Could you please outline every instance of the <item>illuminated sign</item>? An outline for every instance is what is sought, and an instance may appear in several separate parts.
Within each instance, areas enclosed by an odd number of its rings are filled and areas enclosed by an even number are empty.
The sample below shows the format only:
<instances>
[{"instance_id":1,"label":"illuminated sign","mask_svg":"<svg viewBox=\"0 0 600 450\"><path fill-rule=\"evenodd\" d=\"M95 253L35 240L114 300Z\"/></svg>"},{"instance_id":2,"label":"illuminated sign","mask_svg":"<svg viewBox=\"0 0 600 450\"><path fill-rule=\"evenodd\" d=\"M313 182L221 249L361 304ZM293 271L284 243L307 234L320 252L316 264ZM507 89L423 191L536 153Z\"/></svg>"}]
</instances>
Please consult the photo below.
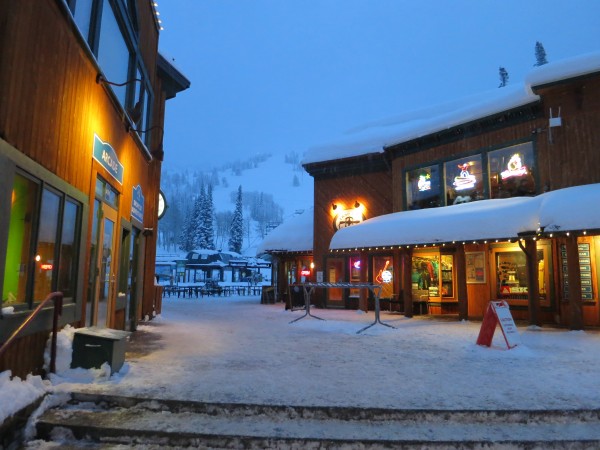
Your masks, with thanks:
<instances>
[{"instance_id":1,"label":"illuminated sign","mask_svg":"<svg viewBox=\"0 0 600 450\"><path fill-rule=\"evenodd\" d=\"M342 228L344 228L360 223L364 220L363 211L363 206L357 203L358 206L352 209L347 209L342 211L335 216L333 224L334 228L336 231Z\"/></svg>"},{"instance_id":2,"label":"illuminated sign","mask_svg":"<svg viewBox=\"0 0 600 450\"><path fill-rule=\"evenodd\" d=\"M132 201L131 212L131 216L143 224L144 218L144 197L141 186L137 185L137 186L133 187Z\"/></svg>"},{"instance_id":3,"label":"illuminated sign","mask_svg":"<svg viewBox=\"0 0 600 450\"><path fill-rule=\"evenodd\" d=\"M361 267L361 261L359 260L357 260L353 262L353 267L356 269L360 269Z\"/></svg>"},{"instance_id":4,"label":"illuminated sign","mask_svg":"<svg viewBox=\"0 0 600 450\"><path fill-rule=\"evenodd\" d=\"M109 144L104 142L96 135L94 135L93 158L101 164L110 174L114 178L121 184L123 184L123 177L124 167L119 161L115 151Z\"/></svg>"},{"instance_id":5,"label":"illuminated sign","mask_svg":"<svg viewBox=\"0 0 600 450\"><path fill-rule=\"evenodd\" d=\"M51 270L53 269L53 265L51 264L41 264L40 267L41 270Z\"/></svg>"},{"instance_id":6,"label":"illuminated sign","mask_svg":"<svg viewBox=\"0 0 600 450\"><path fill-rule=\"evenodd\" d=\"M390 260L386 260L386 262L384 268L380 270L377 276L376 277L376 281L381 284L382 283L389 283L391 282L393 277L392 273L388 268L390 264Z\"/></svg>"},{"instance_id":7,"label":"illuminated sign","mask_svg":"<svg viewBox=\"0 0 600 450\"><path fill-rule=\"evenodd\" d=\"M457 191L467 189L474 188L477 180L475 176L469 173L469 163L458 165L458 166L461 171L459 175L454 179L453 185Z\"/></svg>"},{"instance_id":8,"label":"illuminated sign","mask_svg":"<svg viewBox=\"0 0 600 450\"><path fill-rule=\"evenodd\" d=\"M311 270L306 269L302 269L300 273L303 276L309 276L311 272L309 271Z\"/></svg>"},{"instance_id":9,"label":"illuminated sign","mask_svg":"<svg viewBox=\"0 0 600 450\"><path fill-rule=\"evenodd\" d=\"M423 174L419 176L419 178L417 182L418 190L422 192L425 191L431 190L431 176L428 172L427 174Z\"/></svg>"},{"instance_id":10,"label":"illuminated sign","mask_svg":"<svg viewBox=\"0 0 600 450\"><path fill-rule=\"evenodd\" d=\"M511 157L507 165L507 170L501 172L501 178L506 179L511 177L515 177L522 176L527 174L527 167L522 164L521 158L519 154L515 154L511 156Z\"/></svg>"}]
</instances>

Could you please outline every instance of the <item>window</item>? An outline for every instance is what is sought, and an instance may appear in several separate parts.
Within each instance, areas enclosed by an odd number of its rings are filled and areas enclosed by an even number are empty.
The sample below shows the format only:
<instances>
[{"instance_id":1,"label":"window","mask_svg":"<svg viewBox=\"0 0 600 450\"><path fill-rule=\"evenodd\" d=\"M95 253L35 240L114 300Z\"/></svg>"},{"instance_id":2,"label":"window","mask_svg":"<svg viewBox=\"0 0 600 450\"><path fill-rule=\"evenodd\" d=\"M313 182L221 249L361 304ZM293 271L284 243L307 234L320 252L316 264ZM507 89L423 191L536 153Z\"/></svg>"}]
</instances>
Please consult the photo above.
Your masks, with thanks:
<instances>
[{"instance_id":1,"label":"window","mask_svg":"<svg viewBox=\"0 0 600 450\"><path fill-rule=\"evenodd\" d=\"M412 170L406 173L406 192L408 209L421 209L441 206L440 170L438 165L433 165Z\"/></svg>"},{"instance_id":2,"label":"window","mask_svg":"<svg viewBox=\"0 0 600 450\"><path fill-rule=\"evenodd\" d=\"M16 174L13 185L11 213L9 225L8 245L6 258L2 300L5 305L24 304L27 300L27 289L31 275L31 264L33 260L33 253L32 249L34 228L39 192L39 183L20 174Z\"/></svg>"},{"instance_id":3,"label":"window","mask_svg":"<svg viewBox=\"0 0 600 450\"><path fill-rule=\"evenodd\" d=\"M509 300L511 304L526 304L529 290L527 273L526 254L517 246L509 246L505 247L492 249L492 255L495 267L495 294L497 298ZM540 304L547 306L550 298L548 291L551 285L551 280L550 275L552 271L550 253L550 247L549 243L540 241L537 245L537 260L539 285L537 289L540 300Z\"/></svg>"},{"instance_id":4,"label":"window","mask_svg":"<svg viewBox=\"0 0 600 450\"><path fill-rule=\"evenodd\" d=\"M489 166L490 198L498 198L520 196L535 195L536 189L534 174L534 155L532 142L526 143L489 152L488 156Z\"/></svg>"},{"instance_id":5,"label":"window","mask_svg":"<svg viewBox=\"0 0 600 450\"><path fill-rule=\"evenodd\" d=\"M129 79L131 57L127 43L120 28L112 8L108 0L104 0L103 5L98 50L98 61L104 73L108 79L117 83L123 83ZM111 86L122 106L127 106L127 91L128 85L123 86Z\"/></svg>"},{"instance_id":6,"label":"window","mask_svg":"<svg viewBox=\"0 0 600 450\"><path fill-rule=\"evenodd\" d=\"M468 157L446 162L444 166L445 172L446 205L450 205L469 202L484 199L484 178L482 168L482 159L481 155L474 155Z\"/></svg>"},{"instance_id":7,"label":"window","mask_svg":"<svg viewBox=\"0 0 600 450\"><path fill-rule=\"evenodd\" d=\"M78 241L82 205L40 181L21 173L17 173L13 183L12 202L2 299L3 303L11 305L26 305L31 307L34 302L42 301L50 293L59 289L63 292L66 298L73 298L76 286L77 273Z\"/></svg>"},{"instance_id":8,"label":"window","mask_svg":"<svg viewBox=\"0 0 600 450\"><path fill-rule=\"evenodd\" d=\"M580 272L581 294L582 301L591 302L595 301L595 283L594 266L592 262L594 259L593 251L594 247L590 238L578 238L578 251ZM565 244L561 244L560 249L562 269L561 271L562 277L563 295L563 299L569 300L569 287L567 261L567 252Z\"/></svg>"},{"instance_id":9,"label":"window","mask_svg":"<svg viewBox=\"0 0 600 450\"><path fill-rule=\"evenodd\" d=\"M151 106L153 98L152 90L144 63L141 54L137 51L139 38L139 25L136 4L134 0L66 0L72 15L82 36L95 56L102 71L108 80L115 83L123 83L135 79L139 80L122 86L110 86L124 110L129 114L137 129L149 129L149 119L151 115ZM148 136L143 136L143 142L148 143Z\"/></svg>"},{"instance_id":10,"label":"window","mask_svg":"<svg viewBox=\"0 0 600 450\"><path fill-rule=\"evenodd\" d=\"M417 300L422 297L440 297L440 281L439 277L440 267L440 255L415 255L412 259L412 287L413 297Z\"/></svg>"}]
</instances>

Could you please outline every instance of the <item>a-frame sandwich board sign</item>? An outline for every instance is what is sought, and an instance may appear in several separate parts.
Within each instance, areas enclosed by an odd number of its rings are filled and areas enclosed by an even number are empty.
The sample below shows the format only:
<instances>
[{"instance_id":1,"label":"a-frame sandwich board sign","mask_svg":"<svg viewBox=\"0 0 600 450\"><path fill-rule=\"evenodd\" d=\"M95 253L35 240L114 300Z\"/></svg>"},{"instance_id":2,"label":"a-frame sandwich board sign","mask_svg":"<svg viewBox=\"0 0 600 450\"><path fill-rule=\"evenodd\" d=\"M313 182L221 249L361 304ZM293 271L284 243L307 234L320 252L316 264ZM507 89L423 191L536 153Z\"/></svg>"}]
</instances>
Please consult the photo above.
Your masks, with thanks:
<instances>
[{"instance_id":1,"label":"a-frame sandwich board sign","mask_svg":"<svg viewBox=\"0 0 600 450\"><path fill-rule=\"evenodd\" d=\"M508 350L520 344L520 337L512 316L510 312L510 307L506 301L491 301L488 305L483 320L477 341L477 345L491 346L495 329L499 325L504 337Z\"/></svg>"}]
</instances>

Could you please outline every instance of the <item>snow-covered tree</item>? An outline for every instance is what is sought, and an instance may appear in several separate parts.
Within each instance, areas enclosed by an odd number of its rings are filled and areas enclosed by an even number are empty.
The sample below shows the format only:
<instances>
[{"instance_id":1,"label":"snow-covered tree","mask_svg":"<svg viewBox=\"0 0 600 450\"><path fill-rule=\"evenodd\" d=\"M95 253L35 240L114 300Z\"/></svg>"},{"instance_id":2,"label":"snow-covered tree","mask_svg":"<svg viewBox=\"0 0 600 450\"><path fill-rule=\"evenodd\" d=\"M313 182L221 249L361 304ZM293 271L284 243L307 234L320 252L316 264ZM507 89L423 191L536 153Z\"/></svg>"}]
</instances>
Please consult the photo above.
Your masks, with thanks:
<instances>
[{"instance_id":1,"label":"snow-covered tree","mask_svg":"<svg viewBox=\"0 0 600 450\"><path fill-rule=\"evenodd\" d=\"M188 210L180 232L178 241L179 247L182 251L191 251L194 247L193 234L194 228L193 213L193 209L188 209Z\"/></svg>"},{"instance_id":2,"label":"snow-covered tree","mask_svg":"<svg viewBox=\"0 0 600 450\"><path fill-rule=\"evenodd\" d=\"M201 211L200 232L203 237L204 248L215 250L214 235L214 216L213 193L212 185L209 184L204 198L203 207Z\"/></svg>"},{"instance_id":3,"label":"snow-covered tree","mask_svg":"<svg viewBox=\"0 0 600 450\"><path fill-rule=\"evenodd\" d=\"M234 252L241 253L243 243L244 229L243 213L242 192L242 188L240 184L238 191L236 200L236 204L230 229L229 250Z\"/></svg>"},{"instance_id":4,"label":"snow-covered tree","mask_svg":"<svg viewBox=\"0 0 600 450\"><path fill-rule=\"evenodd\" d=\"M190 232L192 235L193 248L195 249L208 248L204 245L206 244L202 230L202 211L204 207L205 199L206 195L204 189L204 185L201 186L200 194L196 198L194 202L192 218L192 223Z\"/></svg>"},{"instance_id":5,"label":"snow-covered tree","mask_svg":"<svg viewBox=\"0 0 600 450\"><path fill-rule=\"evenodd\" d=\"M499 67L499 71L500 83L499 87L504 87L507 85L509 77L507 70L503 67Z\"/></svg>"},{"instance_id":6,"label":"snow-covered tree","mask_svg":"<svg viewBox=\"0 0 600 450\"><path fill-rule=\"evenodd\" d=\"M535 45L535 54L536 62L533 66L540 66L548 63L545 50L542 43L538 41L537 41Z\"/></svg>"}]
</instances>

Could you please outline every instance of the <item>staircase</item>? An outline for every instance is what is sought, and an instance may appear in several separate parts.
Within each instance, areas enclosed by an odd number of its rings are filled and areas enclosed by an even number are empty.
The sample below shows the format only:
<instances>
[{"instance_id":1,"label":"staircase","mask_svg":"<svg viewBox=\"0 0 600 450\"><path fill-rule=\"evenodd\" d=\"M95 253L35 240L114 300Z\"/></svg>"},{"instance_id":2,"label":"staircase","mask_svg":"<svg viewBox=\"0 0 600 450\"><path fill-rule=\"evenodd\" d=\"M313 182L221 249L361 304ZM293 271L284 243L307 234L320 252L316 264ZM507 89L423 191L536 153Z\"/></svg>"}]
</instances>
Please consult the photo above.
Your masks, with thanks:
<instances>
[{"instance_id":1,"label":"staircase","mask_svg":"<svg viewBox=\"0 0 600 450\"><path fill-rule=\"evenodd\" d=\"M155 449L183 448L318 449L485 449L600 449L600 409L559 411L551 410L536 411L408 410L344 407L238 404L221 404L74 393L69 403L45 412L37 422L37 438L58 444L63 448L134 448Z\"/></svg>"}]
</instances>

